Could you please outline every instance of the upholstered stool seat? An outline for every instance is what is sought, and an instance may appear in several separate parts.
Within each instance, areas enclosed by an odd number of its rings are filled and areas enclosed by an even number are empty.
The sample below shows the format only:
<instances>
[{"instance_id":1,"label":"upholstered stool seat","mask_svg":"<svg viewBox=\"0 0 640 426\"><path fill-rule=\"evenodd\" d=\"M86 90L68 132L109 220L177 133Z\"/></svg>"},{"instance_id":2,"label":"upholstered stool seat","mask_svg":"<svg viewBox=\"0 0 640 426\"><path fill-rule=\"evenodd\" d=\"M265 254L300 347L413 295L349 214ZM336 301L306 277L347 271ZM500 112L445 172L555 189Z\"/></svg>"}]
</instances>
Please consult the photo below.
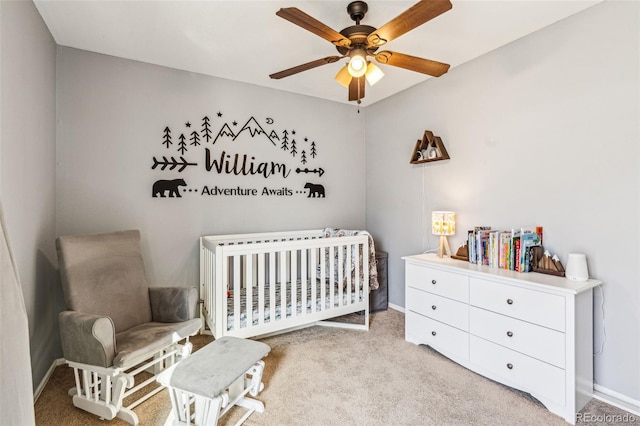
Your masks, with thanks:
<instances>
[{"instance_id":1,"label":"upholstered stool seat","mask_svg":"<svg viewBox=\"0 0 640 426\"><path fill-rule=\"evenodd\" d=\"M254 397L263 389L262 376L264 365L263 358L270 352L270 346L256 341L227 336L216 340L158 375L157 381L169 389L174 417L173 425L216 425L219 418L223 415L235 404L249 409L238 424L242 423L255 411L264 412L264 405L260 401L246 397L247 392ZM191 410L191 402L195 402L193 414Z\"/></svg>"}]
</instances>

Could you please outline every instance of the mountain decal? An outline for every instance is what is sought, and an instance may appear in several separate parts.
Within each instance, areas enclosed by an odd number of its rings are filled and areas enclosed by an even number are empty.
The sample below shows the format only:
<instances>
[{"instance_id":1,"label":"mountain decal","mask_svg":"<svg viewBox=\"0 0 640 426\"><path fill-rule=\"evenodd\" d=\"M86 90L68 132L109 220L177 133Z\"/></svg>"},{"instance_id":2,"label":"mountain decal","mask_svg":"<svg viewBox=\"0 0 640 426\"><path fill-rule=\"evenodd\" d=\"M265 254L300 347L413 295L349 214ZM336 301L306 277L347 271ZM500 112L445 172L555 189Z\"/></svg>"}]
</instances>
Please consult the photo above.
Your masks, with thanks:
<instances>
[{"instance_id":1,"label":"mountain decal","mask_svg":"<svg viewBox=\"0 0 640 426\"><path fill-rule=\"evenodd\" d=\"M233 139L234 140L241 134L246 131L250 131L249 132L252 138L258 135L264 135L275 147L276 145L272 138L265 131L255 119L253 115L243 126L239 132L238 132Z\"/></svg>"}]
</instances>

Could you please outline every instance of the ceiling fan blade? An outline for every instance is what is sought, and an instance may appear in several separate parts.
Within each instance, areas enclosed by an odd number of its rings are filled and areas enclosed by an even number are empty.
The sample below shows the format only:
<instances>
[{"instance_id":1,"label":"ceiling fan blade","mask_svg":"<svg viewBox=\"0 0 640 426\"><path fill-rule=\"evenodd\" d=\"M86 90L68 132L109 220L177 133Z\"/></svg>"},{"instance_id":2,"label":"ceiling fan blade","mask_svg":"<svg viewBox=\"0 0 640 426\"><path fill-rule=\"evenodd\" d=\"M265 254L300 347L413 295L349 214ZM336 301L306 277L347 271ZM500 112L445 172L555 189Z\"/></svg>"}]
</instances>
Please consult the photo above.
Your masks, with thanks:
<instances>
[{"instance_id":1,"label":"ceiling fan blade","mask_svg":"<svg viewBox=\"0 0 640 426\"><path fill-rule=\"evenodd\" d=\"M422 0L417 3L372 33L367 37L368 47L378 47L396 38L453 8L450 0Z\"/></svg>"},{"instance_id":2,"label":"ceiling fan blade","mask_svg":"<svg viewBox=\"0 0 640 426\"><path fill-rule=\"evenodd\" d=\"M321 22L295 7L289 8L281 8L276 14L276 15L293 23L321 37L337 46L347 47L352 43L349 39Z\"/></svg>"},{"instance_id":3,"label":"ceiling fan blade","mask_svg":"<svg viewBox=\"0 0 640 426\"><path fill-rule=\"evenodd\" d=\"M348 101L356 101L364 98L365 94L365 77L353 78L352 79L349 85L349 94Z\"/></svg>"},{"instance_id":4,"label":"ceiling fan blade","mask_svg":"<svg viewBox=\"0 0 640 426\"><path fill-rule=\"evenodd\" d=\"M375 54L375 59L379 62L383 64L394 66L421 73L436 77L438 77L446 73L449 69L451 65L435 61L412 56L400 53L388 51L383 51Z\"/></svg>"},{"instance_id":5,"label":"ceiling fan blade","mask_svg":"<svg viewBox=\"0 0 640 426\"><path fill-rule=\"evenodd\" d=\"M335 62L342 58L339 56L331 56L323 58L303 64L278 72L270 75L269 77L273 79L280 79L286 77L308 70L327 64Z\"/></svg>"}]
</instances>

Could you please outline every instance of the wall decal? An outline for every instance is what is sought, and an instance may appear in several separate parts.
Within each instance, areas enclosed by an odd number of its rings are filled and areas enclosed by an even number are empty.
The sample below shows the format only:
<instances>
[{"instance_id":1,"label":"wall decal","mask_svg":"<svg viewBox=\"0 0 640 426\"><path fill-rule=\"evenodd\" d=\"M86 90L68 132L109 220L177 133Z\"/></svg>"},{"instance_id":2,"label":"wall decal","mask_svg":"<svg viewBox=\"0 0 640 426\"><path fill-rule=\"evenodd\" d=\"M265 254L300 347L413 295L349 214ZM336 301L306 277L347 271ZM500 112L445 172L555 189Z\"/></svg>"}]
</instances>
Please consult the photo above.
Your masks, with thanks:
<instances>
[{"instance_id":1,"label":"wall decal","mask_svg":"<svg viewBox=\"0 0 640 426\"><path fill-rule=\"evenodd\" d=\"M197 131L193 131L191 134L190 139L192 142L191 141L190 145L196 146L200 145L200 136Z\"/></svg>"},{"instance_id":2,"label":"wall decal","mask_svg":"<svg viewBox=\"0 0 640 426\"><path fill-rule=\"evenodd\" d=\"M153 158L154 163L150 169L154 170L159 166L161 166L160 170L165 170L168 166L171 171L175 169L176 167L180 166L177 172L182 172L186 167L191 166L197 166L197 163L190 163L185 160L184 157L180 157L180 161L176 160L174 157L170 157L170 160L163 156L161 161L154 157Z\"/></svg>"},{"instance_id":3,"label":"wall decal","mask_svg":"<svg viewBox=\"0 0 640 426\"><path fill-rule=\"evenodd\" d=\"M211 138L211 134L210 119L206 115L202 120L202 135L204 139L207 143L210 142Z\"/></svg>"},{"instance_id":4,"label":"wall decal","mask_svg":"<svg viewBox=\"0 0 640 426\"><path fill-rule=\"evenodd\" d=\"M175 179L171 180L157 180L153 185L152 197L159 197L164 198L166 197L165 193L168 192L168 197L172 198L175 197L181 198L179 187L187 185L183 179Z\"/></svg>"},{"instance_id":5,"label":"wall decal","mask_svg":"<svg viewBox=\"0 0 640 426\"><path fill-rule=\"evenodd\" d=\"M171 131L168 126L164 128L163 145L166 145L167 150L172 143L171 138Z\"/></svg>"},{"instance_id":6,"label":"wall decal","mask_svg":"<svg viewBox=\"0 0 640 426\"><path fill-rule=\"evenodd\" d=\"M315 174L318 179L326 173L318 163L319 144L308 135L296 136L296 130L282 126L276 127L276 121L273 117L257 118L252 115L245 119L225 118L222 109L214 114L201 115L197 120L180 120L176 126L168 125L163 127L161 142L163 148L168 150L174 145L173 134L179 134L175 148L180 156L162 155L153 155L151 170L157 172L185 173L190 175L189 182L193 181L195 176L203 177L203 172L215 176L214 182L203 182L199 185L188 186L184 178L155 179L152 189L152 198L180 198L189 193L193 196L236 197L284 197L303 196L307 198L326 198L326 190L324 184L304 182L302 175ZM269 185L256 184L256 179L266 179ZM191 174L197 167L202 167L196 175ZM191 124L200 122L200 126ZM269 147L276 148L272 152Z\"/></svg>"},{"instance_id":7,"label":"wall decal","mask_svg":"<svg viewBox=\"0 0 640 426\"><path fill-rule=\"evenodd\" d=\"M178 147L177 151L184 155L184 153L188 150L187 147L185 140L187 138L183 135L185 134L181 134L178 139L179 139Z\"/></svg>"},{"instance_id":8,"label":"wall decal","mask_svg":"<svg viewBox=\"0 0 640 426\"><path fill-rule=\"evenodd\" d=\"M320 176L319 177L323 175L324 174L324 170L322 168L314 169L311 170L307 168L303 169L297 168L296 171L296 173L316 173Z\"/></svg>"},{"instance_id":9,"label":"wall decal","mask_svg":"<svg viewBox=\"0 0 640 426\"><path fill-rule=\"evenodd\" d=\"M308 198L315 198L316 196L324 198L325 196L325 189L323 185L318 184L306 183L304 187L305 189L309 189Z\"/></svg>"}]
</instances>

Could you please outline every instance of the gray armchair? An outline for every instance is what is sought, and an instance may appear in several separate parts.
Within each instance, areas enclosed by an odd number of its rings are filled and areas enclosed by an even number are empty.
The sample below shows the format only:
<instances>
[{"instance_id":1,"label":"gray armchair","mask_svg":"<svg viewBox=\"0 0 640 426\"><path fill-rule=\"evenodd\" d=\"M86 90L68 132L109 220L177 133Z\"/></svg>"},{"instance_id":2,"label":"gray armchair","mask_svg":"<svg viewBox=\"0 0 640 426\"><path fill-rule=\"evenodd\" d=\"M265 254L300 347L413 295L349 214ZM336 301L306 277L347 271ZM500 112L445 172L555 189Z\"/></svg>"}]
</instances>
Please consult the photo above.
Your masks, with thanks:
<instances>
[{"instance_id":1,"label":"gray armchair","mask_svg":"<svg viewBox=\"0 0 640 426\"><path fill-rule=\"evenodd\" d=\"M100 234L61 236L56 241L63 291L67 310L59 314L60 328L63 351L66 362L75 370L76 387L69 391L75 406L108 420L118 417L135 426L139 421L132 409L163 388L157 388L124 408L123 399L156 380L154 375L134 387L134 376L144 371L156 373L190 354L191 348L188 337L197 333L201 326L201 318L194 318L198 301L197 290L193 287L150 288L146 280L140 245L140 234L137 230Z\"/></svg>"}]
</instances>

